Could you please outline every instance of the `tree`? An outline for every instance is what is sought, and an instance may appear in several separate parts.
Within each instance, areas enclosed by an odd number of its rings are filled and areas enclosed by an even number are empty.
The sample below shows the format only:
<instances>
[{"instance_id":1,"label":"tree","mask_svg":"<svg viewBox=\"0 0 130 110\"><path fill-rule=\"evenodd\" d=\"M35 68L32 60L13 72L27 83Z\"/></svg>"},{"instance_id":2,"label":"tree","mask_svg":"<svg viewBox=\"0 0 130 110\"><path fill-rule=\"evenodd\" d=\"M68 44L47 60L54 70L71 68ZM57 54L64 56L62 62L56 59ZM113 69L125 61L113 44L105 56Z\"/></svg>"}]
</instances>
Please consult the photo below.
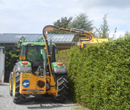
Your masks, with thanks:
<instances>
[{"instance_id":1,"label":"tree","mask_svg":"<svg viewBox=\"0 0 130 110\"><path fill-rule=\"evenodd\" d=\"M107 13L106 15L104 15L103 19L103 23L98 30L96 27L96 36L98 36L98 38L109 38L109 30L106 18L107 17Z\"/></svg>"},{"instance_id":2,"label":"tree","mask_svg":"<svg viewBox=\"0 0 130 110\"><path fill-rule=\"evenodd\" d=\"M114 31L113 36L111 39L114 39L115 37L115 35L117 31L117 26ZM109 37L109 39L110 39L110 38Z\"/></svg>"},{"instance_id":3,"label":"tree","mask_svg":"<svg viewBox=\"0 0 130 110\"><path fill-rule=\"evenodd\" d=\"M67 20L67 17L61 17L63 18L59 19L55 22L54 23L55 26L62 28L68 28L69 26L70 21L71 23L72 17L69 17Z\"/></svg>"},{"instance_id":4,"label":"tree","mask_svg":"<svg viewBox=\"0 0 130 110\"><path fill-rule=\"evenodd\" d=\"M62 17L62 18L57 20L57 21L53 23L54 25L55 26L61 28L69 28L69 25L72 19L72 17L66 18L68 17ZM53 30L47 33L56 34L64 34L66 32L55 31L57 30Z\"/></svg>"},{"instance_id":5,"label":"tree","mask_svg":"<svg viewBox=\"0 0 130 110\"><path fill-rule=\"evenodd\" d=\"M88 16L84 13L82 13L77 16L76 17L70 25L71 28L75 28L80 29L87 31L92 31L93 29L93 28L92 24L93 26L92 21L89 21Z\"/></svg>"},{"instance_id":6,"label":"tree","mask_svg":"<svg viewBox=\"0 0 130 110\"><path fill-rule=\"evenodd\" d=\"M104 14L103 20L103 24L101 25L102 37L103 38L109 38L109 32L108 34L109 31L106 18L107 17L107 13L105 16Z\"/></svg>"}]
</instances>

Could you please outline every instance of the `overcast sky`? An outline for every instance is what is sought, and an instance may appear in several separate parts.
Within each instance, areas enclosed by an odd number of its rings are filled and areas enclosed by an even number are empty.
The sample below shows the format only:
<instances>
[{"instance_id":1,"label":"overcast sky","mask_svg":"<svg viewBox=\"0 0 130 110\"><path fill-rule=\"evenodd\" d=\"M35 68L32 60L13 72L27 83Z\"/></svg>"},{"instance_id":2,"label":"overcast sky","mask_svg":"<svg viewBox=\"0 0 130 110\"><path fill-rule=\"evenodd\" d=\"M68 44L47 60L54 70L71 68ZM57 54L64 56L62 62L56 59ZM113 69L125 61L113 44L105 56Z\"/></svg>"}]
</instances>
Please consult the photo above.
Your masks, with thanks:
<instances>
[{"instance_id":1,"label":"overcast sky","mask_svg":"<svg viewBox=\"0 0 130 110\"><path fill-rule=\"evenodd\" d=\"M62 17L71 17L69 16L75 17L81 13L85 13L88 15L89 19L93 21L93 25L98 28L100 27L100 26L103 22L103 18L105 14L108 14L107 19L110 31L110 36L112 37L115 28L117 27L117 31L116 36L117 37L124 34L125 32L130 30L130 9L129 4L130 6L130 0L0 0L0 33L42 33L42 30L45 25L50 25L58 19Z\"/></svg>"}]
</instances>

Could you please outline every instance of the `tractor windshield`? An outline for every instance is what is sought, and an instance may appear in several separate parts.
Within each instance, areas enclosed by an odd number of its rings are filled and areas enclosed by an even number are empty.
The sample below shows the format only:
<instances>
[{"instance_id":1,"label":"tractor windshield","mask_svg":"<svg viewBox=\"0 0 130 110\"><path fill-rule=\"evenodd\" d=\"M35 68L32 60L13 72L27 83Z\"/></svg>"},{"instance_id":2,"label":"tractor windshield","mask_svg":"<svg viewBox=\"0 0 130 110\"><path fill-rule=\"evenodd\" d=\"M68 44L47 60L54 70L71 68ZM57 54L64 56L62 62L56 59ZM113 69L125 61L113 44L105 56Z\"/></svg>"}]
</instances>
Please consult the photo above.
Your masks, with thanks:
<instances>
[{"instance_id":1,"label":"tractor windshield","mask_svg":"<svg viewBox=\"0 0 130 110\"><path fill-rule=\"evenodd\" d=\"M42 61L44 52L44 46L28 46L27 53L27 59L31 61L36 62Z\"/></svg>"},{"instance_id":2,"label":"tractor windshield","mask_svg":"<svg viewBox=\"0 0 130 110\"><path fill-rule=\"evenodd\" d=\"M38 45L30 46L26 45L28 46L22 46L21 51L20 57L21 56L26 56L26 60L28 60L32 62L43 62L44 56L44 50L45 46L38 46L40 45L36 46ZM54 62L55 62L55 48L57 47L53 46L52 47L52 56L51 61Z\"/></svg>"}]
</instances>

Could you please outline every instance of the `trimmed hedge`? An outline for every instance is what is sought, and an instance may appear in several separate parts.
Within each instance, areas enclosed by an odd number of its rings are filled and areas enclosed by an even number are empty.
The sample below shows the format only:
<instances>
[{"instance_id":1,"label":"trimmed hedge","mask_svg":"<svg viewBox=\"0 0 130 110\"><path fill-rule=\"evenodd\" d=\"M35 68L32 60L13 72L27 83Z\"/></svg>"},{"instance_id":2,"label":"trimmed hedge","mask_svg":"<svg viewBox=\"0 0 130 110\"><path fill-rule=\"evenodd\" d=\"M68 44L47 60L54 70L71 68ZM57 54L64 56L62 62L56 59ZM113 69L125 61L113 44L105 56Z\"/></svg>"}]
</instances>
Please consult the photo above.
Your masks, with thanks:
<instances>
[{"instance_id":1,"label":"trimmed hedge","mask_svg":"<svg viewBox=\"0 0 130 110\"><path fill-rule=\"evenodd\" d=\"M70 89L70 95L73 100L93 110L130 110L130 36L126 36L125 38L121 38L117 40L105 43L99 44L93 44L89 45L84 49L80 49L77 47L73 47L70 51L70 58L68 68L68 73L69 79L70 85L69 83Z\"/></svg>"}]
</instances>

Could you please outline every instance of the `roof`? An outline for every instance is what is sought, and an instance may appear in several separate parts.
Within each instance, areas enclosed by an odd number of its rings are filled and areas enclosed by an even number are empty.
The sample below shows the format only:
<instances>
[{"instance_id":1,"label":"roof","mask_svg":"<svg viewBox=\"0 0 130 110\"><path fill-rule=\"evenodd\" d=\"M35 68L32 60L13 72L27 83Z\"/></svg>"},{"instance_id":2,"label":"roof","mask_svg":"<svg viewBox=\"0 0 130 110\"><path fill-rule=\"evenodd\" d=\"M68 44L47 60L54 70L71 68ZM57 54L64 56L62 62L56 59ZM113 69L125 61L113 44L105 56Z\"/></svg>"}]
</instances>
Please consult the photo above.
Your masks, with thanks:
<instances>
[{"instance_id":1,"label":"roof","mask_svg":"<svg viewBox=\"0 0 130 110\"><path fill-rule=\"evenodd\" d=\"M24 34L10 33L2 33L4 34L0 34L0 43L17 43L17 42L23 35L25 37L25 41L28 41L33 42L31 41L36 41L42 37L44 36L41 34ZM49 34L47 35L48 37L48 41L51 39L53 43L69 43L73 42L74 36L74 34Z\"/></svg>"},{"instance_id":2,"label":"roof","mask_svg":"<svg viewBox=\"0 0 130 110\"><path fill-rule=\"evenodd\" d=\"M20 45L24 45L25 46L29 44L34 45L45 45L45 42L24 42ZM47 44L50 45L50 43ZM53 43L52 43L52 44L56 45Z\"/></svg>"}]
</instances>

